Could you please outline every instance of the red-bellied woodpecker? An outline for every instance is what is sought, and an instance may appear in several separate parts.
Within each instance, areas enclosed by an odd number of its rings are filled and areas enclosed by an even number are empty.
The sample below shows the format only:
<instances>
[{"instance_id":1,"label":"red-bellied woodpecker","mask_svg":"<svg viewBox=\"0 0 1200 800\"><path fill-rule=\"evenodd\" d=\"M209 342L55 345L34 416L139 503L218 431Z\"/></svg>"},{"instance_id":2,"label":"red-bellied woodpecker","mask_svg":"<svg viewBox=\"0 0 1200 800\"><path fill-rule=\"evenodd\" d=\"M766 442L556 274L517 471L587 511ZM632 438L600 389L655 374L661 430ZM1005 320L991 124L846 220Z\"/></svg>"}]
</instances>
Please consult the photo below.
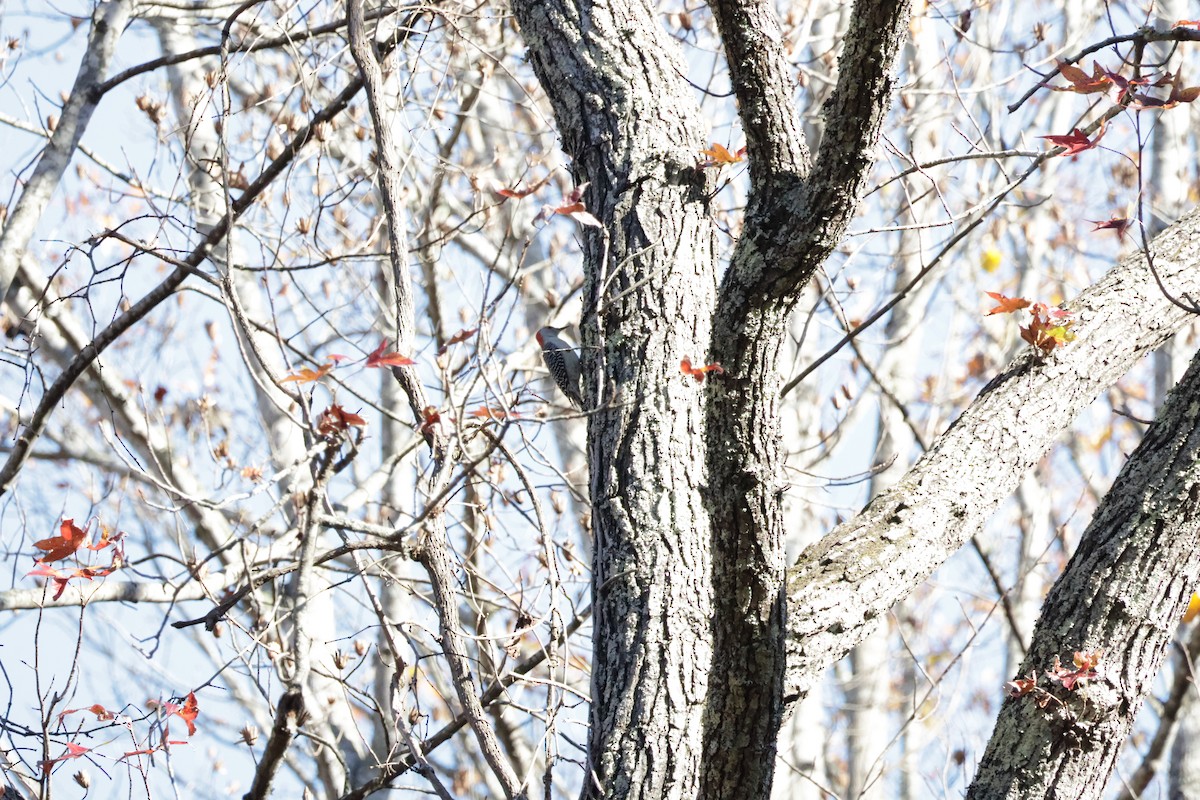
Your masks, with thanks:
<instances>
[{"instance_id":1,"label":"red-bellied woodpecker","mask_svg":"<svg viewBox=\"0 0 1200 800\"><path fill-rule=\"evenodd\" d=\"M575 407L582 409L583 405L581 394L581 372L579 356L575 349L559 335L565 328L547 326L540 329L536 334L536 339L542 350L543 359L548 370L560 390Z\"/></svg>"}]
</instances>

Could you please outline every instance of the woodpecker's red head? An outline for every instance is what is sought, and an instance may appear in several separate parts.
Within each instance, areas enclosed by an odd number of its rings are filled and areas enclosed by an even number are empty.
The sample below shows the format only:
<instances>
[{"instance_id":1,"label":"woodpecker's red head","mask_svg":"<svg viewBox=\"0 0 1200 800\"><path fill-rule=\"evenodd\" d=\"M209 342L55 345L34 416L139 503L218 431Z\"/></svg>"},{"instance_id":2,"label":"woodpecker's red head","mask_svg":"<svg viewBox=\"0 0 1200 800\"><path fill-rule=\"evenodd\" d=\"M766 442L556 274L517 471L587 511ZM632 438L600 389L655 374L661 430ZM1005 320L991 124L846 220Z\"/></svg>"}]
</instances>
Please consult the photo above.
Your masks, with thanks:
<instances>
[{"instance_id":1,"label":"woodpecker's red head","mask_svg":"<svg viewBox=\"0 0 1200 800\"><path fill-rule=\"evenodd\" d=\"M567 326L558 327L550 326L544 326L536 332L535 337L539 346L545 348L547 338L559 340L558 334L565 330Z\"/></svg>"}]
</instances>

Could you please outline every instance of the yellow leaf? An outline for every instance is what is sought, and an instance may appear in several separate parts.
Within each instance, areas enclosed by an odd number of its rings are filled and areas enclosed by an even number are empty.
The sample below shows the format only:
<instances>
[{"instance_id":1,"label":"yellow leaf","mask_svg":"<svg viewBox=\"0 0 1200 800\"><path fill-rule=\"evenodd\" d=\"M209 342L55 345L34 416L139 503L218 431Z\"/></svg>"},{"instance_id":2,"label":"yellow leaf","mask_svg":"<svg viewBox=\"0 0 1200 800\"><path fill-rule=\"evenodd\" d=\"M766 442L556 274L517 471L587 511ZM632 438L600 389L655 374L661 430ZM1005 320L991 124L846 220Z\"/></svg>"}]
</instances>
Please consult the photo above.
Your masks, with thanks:
<instances>
[{"instance_id":1,"label":"yellow leaf","mask_svg":"<svg viewBox=\"0 0 1200 800\"><path fill-rule=\"evenodd\" d=\"M990 248L984 251L981 260L981 266L984 272L989 273L995 272L999 267L1002 262L1002 255L998 249L994 248Z\"/></svg>"},{"instance_id":2,"label":"yellow leaf","mask_svg":"<svg viewBox=\"0 0 1200 800\"><path fill-rule=\"evenodd\" d=\"M1073 341L1077 338L1075 333L1069 330L1069 325L1058 325L1050 328L1046 330L1046 335L1055 340L1060 346Z\"/></svg>"},{"instance_id":3,"label":"yellow leaf","mask_svg":"<svg viewBox=\"0 0 1200 800\"><path fill-rule=\"evenodd\" d=\"M1183 618L1183 623L1188 623L1195 619L1197 615L1200 615L1200 595L1193 591Z\"/></svg>"}]
</instances>

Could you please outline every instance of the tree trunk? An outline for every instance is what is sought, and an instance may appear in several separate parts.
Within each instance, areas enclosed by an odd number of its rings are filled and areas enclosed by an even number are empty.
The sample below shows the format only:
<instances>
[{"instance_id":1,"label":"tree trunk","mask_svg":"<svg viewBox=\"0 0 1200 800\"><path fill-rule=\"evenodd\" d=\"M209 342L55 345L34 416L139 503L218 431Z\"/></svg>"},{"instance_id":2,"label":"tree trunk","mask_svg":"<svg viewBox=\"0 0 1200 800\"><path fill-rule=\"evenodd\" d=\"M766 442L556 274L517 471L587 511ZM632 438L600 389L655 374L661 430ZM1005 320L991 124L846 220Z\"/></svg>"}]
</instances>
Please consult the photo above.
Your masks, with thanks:
<instances>
[{"instance_id":1,"label":"tree trunk","mask_svg":"<svg viewBox=\"0 0 1200 800\"><path fill-rule=\"evenodd\" d=\"M788 313L806 282L836 244L855 209L891 91L890 73L908 4L859 2L842 59L845 67L827 110L832 123L812 170L791 100L793 83L770 7L727 2L713 7L726 46L750 152L754 196L743 235L717 298L717 231L707 210L712 178L696 166L704 128L675 49L648 3L570 5L526 1L513 4L534 68L550 99L579 183L587 183L586 206L605 223L603 232L588 231L583 340L594 529L594 655L588 791L596 797L768 797L782 711L784 571L780 506L779 390L778 357ZM678 370L682 359L722 363L723 378L701 386Z\"/></svg>"},{"instance_id":2,"label":"tree trunk","mask_svg":"<svg viewBox=\"0 0 1200 800\"><path fill-rule=\"evenodd\" d=\"M1003 707L968 798L1099 798L1137 711L1154 678L1200 574L1200 550L1195 545L1200 528L1200 357L1196 357L1096 512L1074 556L1048 596L1019 678L1036 679L1036 687L1009 698ZM1073 689L1046 676L1058 659L1069 666L1073 653L1100 655L1098 675Z\"/></svg>"},{"instance_id":3,"label":"tree trunk","mask_svg":"<svg viewBox=\"0 0 1200 800\"><path fill-rule=\"evenodd\" d=\"M594 537L592 698L587 797L655 798L697 796L702 774L702 719L711 663L712 588L708 514L703 501L705 440L700 388L678 371L681 358L703 358L715 301L716 233L708 216L708 182L695 161L704 146L699 110L679 76L683 71L674 46L647 4L614 9L598 4L514 2L534 68L550 96L579 183L589 183L586 207L607 224L603 232L587 230L583 333L586 408L594 410L588 426Z\"/></svg>"}]
</instances>

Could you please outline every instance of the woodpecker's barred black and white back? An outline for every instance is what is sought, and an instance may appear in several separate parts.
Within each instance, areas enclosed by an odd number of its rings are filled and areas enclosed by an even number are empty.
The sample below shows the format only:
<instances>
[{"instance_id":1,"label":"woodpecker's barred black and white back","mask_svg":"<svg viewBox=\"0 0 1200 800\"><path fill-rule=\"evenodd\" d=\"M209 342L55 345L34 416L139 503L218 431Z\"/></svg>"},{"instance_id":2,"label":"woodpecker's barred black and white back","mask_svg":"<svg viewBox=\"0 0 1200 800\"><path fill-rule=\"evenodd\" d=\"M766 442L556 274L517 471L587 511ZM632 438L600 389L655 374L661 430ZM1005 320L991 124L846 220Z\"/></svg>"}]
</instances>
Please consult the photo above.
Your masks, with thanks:
<instances>
[{"instance_id":1,"label":"woodpecker's barred black and white back","mask_svg":"<svg viewBox=\"0 0 1200 800\"><path fill-rule=\"evenodd\" d=\"M536 338L541 348L544 362L559 389L576 408L583 409L581 393L581 371L579 355L576 349L559 334L565 329L546 326L537 331Z\"/></svg>"}]
</instances>

